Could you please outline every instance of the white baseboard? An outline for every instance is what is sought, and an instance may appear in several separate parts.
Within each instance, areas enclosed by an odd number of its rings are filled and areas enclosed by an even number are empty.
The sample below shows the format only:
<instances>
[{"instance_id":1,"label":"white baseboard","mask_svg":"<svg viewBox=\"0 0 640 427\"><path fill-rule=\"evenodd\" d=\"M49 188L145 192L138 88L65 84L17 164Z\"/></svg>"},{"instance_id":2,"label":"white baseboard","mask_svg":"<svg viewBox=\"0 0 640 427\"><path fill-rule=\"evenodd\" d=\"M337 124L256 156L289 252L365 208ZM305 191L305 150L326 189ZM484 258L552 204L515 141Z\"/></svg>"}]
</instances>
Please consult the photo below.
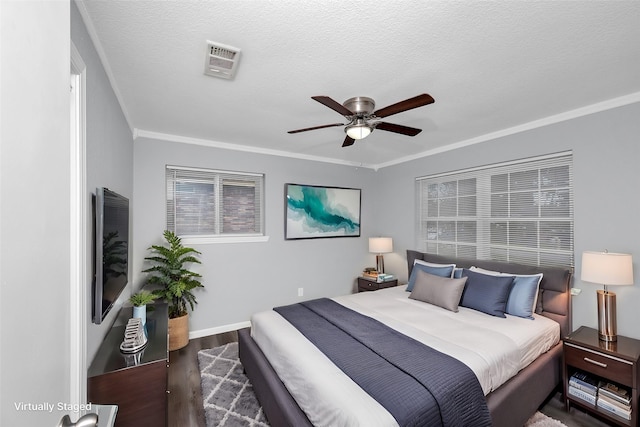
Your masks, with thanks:
<instances>
[{"instance_id":1,"label":"white baseboard","mask_svg":"<svg viewBox=\"0 0 640 427\"><path fill-rule=\"evenodd\" d=\"M189 339L191 339L214 335L246 328L251 326L250 321L239 322L239 323L224 325L212 328L205 329L194 331L190 331L189 335Z\"/></svg>"}]
</instances>

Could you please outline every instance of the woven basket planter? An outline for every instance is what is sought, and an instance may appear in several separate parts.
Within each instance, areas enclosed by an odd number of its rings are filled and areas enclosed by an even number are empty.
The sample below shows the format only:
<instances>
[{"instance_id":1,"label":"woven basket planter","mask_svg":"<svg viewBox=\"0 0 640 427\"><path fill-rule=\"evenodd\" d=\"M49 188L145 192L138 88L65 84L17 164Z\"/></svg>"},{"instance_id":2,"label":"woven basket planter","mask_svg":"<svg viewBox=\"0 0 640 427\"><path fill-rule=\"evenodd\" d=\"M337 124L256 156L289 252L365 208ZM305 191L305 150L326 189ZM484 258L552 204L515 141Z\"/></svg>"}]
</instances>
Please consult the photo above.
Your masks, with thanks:
<instances>
[{"instance_id":1,"label":"woven basket planter","mask_svg":"<svg viewBox=\"0 0 640 427\"><path fill-rule=\"evenodd\" d=\"M168 332L169 334L169 351L172 351L180 349L184 347L188 344L189 340L188 314L175 318L169 318Z\"/></svg>"}]
</instances>

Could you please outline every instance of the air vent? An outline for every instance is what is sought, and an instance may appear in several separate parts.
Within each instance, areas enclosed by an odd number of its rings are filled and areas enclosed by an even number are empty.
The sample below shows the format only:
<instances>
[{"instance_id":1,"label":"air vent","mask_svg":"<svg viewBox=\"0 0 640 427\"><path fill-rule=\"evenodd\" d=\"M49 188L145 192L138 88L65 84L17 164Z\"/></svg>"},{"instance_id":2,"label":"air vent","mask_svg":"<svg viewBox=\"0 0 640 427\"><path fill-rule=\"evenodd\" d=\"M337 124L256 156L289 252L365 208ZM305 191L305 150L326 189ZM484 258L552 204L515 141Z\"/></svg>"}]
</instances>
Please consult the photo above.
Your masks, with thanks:
<instances>
[{"instance_id":1,"label":"air vent","mask_svg":"<svg viewBox=\"0 0 640 427\"><path fill-rule=\"evenodd\" d=\"M240 49L218 43L207 41L207 50L205 60L205 74L211 76L227 79L233 78L236 72L240 56Z\"/></svg>"}]
</instances>

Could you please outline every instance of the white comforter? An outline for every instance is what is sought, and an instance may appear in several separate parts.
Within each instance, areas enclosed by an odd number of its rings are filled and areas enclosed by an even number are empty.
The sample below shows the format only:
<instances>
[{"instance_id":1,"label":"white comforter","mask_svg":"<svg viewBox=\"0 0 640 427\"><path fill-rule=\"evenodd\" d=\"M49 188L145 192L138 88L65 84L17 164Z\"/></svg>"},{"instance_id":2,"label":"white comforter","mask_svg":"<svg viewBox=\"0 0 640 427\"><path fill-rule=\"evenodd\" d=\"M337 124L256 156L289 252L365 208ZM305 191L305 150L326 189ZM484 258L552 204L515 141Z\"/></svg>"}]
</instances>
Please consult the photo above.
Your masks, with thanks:
<instances>
[{"instance_id":1,"label":"white comforter","mask_svg":"<svg viewBox=\"0 0 640 427\"><path fill-rule=\"evenodd\" d=\"M376 318L383 323L423 343L460 360L472 369L478 378L485 395L497 388L558 342L560 333L559 324L545 317L534 314L535 321L507 315L507 319L491 316L462 306L457 314L435 306L410 299L405 285L392 288L332 298L343 305L365 315ZM397 426L394 418L340 370L300 333L275 311L271 310L255 314L252 318L252 336L298 404L315 426Z\"/></svg>"}]
</instances>

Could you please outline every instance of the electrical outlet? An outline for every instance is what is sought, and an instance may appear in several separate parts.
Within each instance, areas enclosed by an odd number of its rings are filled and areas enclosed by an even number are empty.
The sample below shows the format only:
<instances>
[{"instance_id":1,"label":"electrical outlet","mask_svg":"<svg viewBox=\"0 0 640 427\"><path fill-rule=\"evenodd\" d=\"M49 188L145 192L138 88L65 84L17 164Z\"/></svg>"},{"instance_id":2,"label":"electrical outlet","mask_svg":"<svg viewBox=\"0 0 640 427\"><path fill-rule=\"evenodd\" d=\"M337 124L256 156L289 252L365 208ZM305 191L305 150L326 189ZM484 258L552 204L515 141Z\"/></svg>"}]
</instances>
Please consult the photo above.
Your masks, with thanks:
<instances>
[{"instance_id":1,"label":"electrical outlet","mask_svg":"<svg viewBox=\"0 0 640 427\"><path fill-rule=\"evenodd\" d=\"M298 288L298 297L302 297L303 296L304 292L303 288Z\"/></svg>"},{"instance_id":2,"label":"electrical outlet","mask_svg":"<svg viewBox=\"0 0 640 427\"><path fill-rule=\"evenodd\" d=\"M575 296L580 294L582 290L578 288L571 288L571 295L574 295Z\"/></svg>"}]
</instances>

